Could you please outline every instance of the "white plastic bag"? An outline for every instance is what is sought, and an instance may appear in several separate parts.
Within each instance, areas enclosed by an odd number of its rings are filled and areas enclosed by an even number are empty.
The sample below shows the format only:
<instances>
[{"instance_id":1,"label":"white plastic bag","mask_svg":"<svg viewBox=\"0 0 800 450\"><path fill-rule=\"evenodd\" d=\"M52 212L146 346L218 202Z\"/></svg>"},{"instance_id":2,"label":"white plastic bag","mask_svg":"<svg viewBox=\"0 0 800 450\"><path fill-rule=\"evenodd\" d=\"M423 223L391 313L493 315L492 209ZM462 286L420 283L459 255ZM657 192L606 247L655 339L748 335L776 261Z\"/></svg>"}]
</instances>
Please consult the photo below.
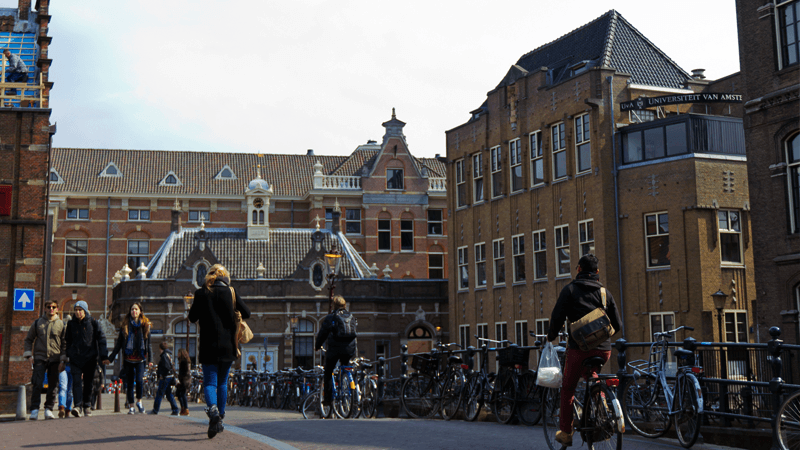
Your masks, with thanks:
<instances>
[{"instance_id":1,"label":"white plastic bag","mask_svg":"<svg viewBox=\"0 0 800 450\"><path fill-rule=\"evenodd\" d=\"M543 348L538 368L536 384L540 386L551 388L559 388L561 385L563 375L556 350L551 342L547 342Z\"/></svg>"}]
</instances>

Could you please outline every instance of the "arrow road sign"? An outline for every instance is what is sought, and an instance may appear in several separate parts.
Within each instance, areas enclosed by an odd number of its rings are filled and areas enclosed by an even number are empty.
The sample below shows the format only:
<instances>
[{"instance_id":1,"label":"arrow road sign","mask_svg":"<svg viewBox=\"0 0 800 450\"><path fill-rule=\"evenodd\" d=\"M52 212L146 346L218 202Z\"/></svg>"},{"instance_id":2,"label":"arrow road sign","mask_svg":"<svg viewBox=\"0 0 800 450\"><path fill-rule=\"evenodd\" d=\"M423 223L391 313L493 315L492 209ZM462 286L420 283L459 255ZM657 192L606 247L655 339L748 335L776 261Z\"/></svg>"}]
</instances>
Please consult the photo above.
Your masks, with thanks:
<instances>
[{"instance_id":1,"label":"arrow road sign","mask_svg":"<svg viewBox=\"0 0 800 450\"><path fill-rule=\"evenodd\" d=\"M13 311L33 311L34 307L35 289L14 289L14 302Z\"/></svg>"}]
</instances>

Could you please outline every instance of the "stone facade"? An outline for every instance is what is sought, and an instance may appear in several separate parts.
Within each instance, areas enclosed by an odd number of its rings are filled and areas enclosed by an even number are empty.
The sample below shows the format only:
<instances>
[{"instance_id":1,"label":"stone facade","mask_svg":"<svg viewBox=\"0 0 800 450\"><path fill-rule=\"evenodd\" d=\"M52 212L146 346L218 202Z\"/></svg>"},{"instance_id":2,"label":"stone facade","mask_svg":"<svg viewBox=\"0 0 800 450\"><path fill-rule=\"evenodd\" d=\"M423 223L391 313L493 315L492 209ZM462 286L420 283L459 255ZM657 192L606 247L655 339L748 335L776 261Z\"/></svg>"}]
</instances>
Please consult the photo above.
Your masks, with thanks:
<instances>
[{"instance_id":1,"label":"stone facade","mask_svg":"<svg viewBox=\"0 0 800 450\"><path fill-rule=\"evenodd\" d=\"M745 97L744 124L748 157L747 164L754 233L755 278L759 303L758 320L762 341L769 340L768 327L779 326L783 329L781 338L791 343L800 343L798 316L800 296L800 216L797 211L800 199L793 191L797 185L796 154L800 153L800 67L797 56L798 39L796 22L800 7L797 1L783 1L768 3L755 0L738 0L736 4L739 38L740 66ZM786 27L792 28L788 34L793 41L786 42ZM793 20L786 22L787 13L791 13Z\"/></svg>"}]
</instances>

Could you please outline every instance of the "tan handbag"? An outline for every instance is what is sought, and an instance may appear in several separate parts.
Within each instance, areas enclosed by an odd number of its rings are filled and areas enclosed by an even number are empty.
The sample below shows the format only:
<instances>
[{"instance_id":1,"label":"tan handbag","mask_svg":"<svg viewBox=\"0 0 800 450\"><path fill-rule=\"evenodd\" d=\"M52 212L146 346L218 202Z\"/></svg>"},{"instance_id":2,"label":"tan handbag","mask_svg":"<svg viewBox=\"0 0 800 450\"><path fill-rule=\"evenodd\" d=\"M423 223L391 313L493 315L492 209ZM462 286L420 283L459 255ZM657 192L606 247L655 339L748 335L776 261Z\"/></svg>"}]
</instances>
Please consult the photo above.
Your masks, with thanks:
<instances>
[{"instance_id":1,"label":"tan handbag","mask_svg":"<svg viewBox=\"0 0 800 450\"><path fill-rule=\"evenodd\" d=\"M233 288L229 287L231 291L232 295L234 315L237 328L235 339L237 358L241 356L241 352L238 347L238 343L248 343L254 336L248 324L243 320L240 312L236 308L236 295Z\"/></svg>"},{"instance_id":2,"label":"tan handbag","mask_svg":"<svg viewBox=\"0 0 800 450\"><path fill-rule=\"evenodd\" d=\"M594 349L614 335L615 331L606 312L606 292L605 288L600 288L602 308L597 308L580 319L570 324L571 336L578 345L580 350L587 351Z\"/></svg>"}]
</instances>

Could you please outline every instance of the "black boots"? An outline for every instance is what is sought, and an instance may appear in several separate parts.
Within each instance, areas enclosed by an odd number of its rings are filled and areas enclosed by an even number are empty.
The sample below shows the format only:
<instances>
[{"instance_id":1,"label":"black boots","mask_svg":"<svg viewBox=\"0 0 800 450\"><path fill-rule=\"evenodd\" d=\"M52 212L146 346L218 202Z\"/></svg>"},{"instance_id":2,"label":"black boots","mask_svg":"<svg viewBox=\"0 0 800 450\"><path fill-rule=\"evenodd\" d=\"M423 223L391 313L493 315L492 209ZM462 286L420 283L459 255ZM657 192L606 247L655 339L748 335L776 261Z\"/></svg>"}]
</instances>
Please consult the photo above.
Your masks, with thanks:
<instances>
[{"instance_id":1,"label":"black boots","mask_svg":"<svg viewBox=\"0 0 800 450\"><path fill-rule=\"evenodd\" d=\"M208 437L210 439L215 437L219 430L219 426L218 426L221 421L221 417L218 409L216 405L213 405L205 410L209 418Z\"/></svg>"}]
</instances>

